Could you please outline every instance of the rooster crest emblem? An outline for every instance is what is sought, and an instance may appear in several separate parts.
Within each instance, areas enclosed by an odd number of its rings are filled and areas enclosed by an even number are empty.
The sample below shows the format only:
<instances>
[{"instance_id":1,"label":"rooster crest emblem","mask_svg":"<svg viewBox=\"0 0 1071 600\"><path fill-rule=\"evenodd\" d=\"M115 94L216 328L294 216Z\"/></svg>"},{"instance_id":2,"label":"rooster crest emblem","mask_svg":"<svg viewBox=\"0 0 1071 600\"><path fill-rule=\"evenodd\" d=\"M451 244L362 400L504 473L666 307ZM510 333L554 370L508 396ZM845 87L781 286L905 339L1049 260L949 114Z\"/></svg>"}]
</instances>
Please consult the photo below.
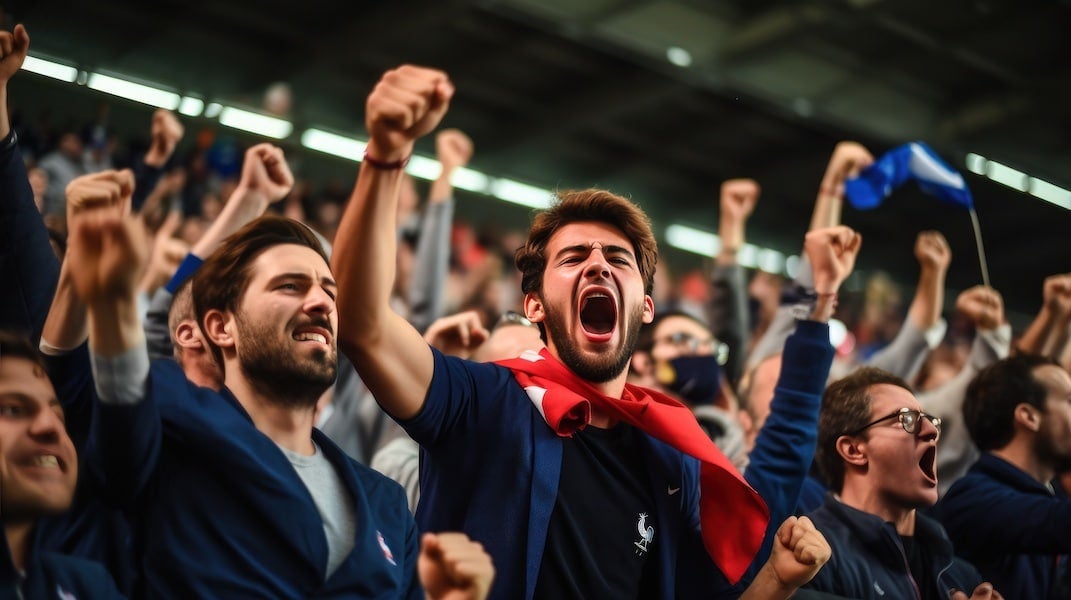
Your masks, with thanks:
<instances>
[{"instance_id":1,"label":"rooster crest emblem","mask_svg":"<svg viewBox=\"0 0 1071 600\"><path fill-rule=\"evenodd\" d=\"M649 544L653 541L654 533L654 527L646 525L646 520L648 516L646 513L640 513L638 517L637 529L640 539L633 543L637 548L637 555L641 556L647 553Z\"/></svg>"}]
</instances>

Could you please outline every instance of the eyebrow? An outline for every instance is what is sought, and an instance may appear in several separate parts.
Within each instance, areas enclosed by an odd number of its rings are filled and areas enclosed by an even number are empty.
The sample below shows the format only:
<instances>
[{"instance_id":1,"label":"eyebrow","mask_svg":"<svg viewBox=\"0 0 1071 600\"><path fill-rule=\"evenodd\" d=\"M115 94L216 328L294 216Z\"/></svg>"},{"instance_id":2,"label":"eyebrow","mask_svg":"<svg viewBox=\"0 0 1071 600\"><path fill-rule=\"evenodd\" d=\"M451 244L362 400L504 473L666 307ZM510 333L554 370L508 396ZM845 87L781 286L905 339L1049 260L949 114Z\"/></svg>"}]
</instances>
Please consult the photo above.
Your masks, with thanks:
<instances>
[{"instance_id":1,"label":"eyebrow","mask_svg":"<svg viewBox=\"0 0 1071 600\"><path fill-rule=\"evenodd\" d=\"M287 272L272 277L268 282L269 286L282 281L289 280L298 280L306 282L311 282L315 279L306 273L300 272ZM329 277L322 277L319 282L321 286L328 286L333 288L337 288L336 281Z\"/></svg>"},{"instance_id":2,"label":"eyebrow","mask_svg":"<svg viewBox=\"0 0 1071 600\"><path fill-rule=\"evenodd\" d=\"M595 248L590 244L575 244L563 248L556 253L555 260L560 259L562 256L576 252L580 252L588 255ZM624 255L633 260L634 260L633 253L628 249L624 247L616 245L603 245L601 248L603 254Z\"/></svg>"}]
</instances>

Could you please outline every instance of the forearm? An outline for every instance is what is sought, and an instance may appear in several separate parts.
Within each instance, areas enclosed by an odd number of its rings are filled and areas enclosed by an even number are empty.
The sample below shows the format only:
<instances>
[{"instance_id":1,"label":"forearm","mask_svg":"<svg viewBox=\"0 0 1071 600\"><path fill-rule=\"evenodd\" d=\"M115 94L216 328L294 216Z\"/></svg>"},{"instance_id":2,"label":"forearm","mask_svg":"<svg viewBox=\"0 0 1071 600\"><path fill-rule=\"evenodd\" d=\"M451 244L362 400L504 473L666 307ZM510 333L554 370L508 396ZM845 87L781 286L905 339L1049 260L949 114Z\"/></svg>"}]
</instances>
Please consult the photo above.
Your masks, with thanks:
<instances>
[{"instance_id":1,"label":"forearm","mask_svg":"<svg viewBox=\"0 0 1071 600\"><path fill-rule=\"evenodd\" d=\"M818 229L840 225L843 197L826 190L820 190L817 197L810 224L809 231L813 231Z\"/></svg>"},{"instance_id":2,"label":"forearm","mask_svg":"<svg viewBox=\"0 0 1071 600\"><path fill-rule=\"evenodd\" d=\"M191 253L203 259L211 255L222 243L226 238L263 214L268 206L268 198L261 192L239 187L233 192L220 214L201 238L191 249Z\"/></svg>"},{"instance_id":3,"label":"forearm","mask_svg":"<svg viewBox=\"0 0 1071 600\"><path fill-rule=\"evenodd\" d=\"M0 139L7 137L11 130L10 127L10 120L7 105L7 87L6 83L0 83Z\"/></svg>"},{"instance_id":4,"label":"forearm","mask_svg":"<svg viewBox=\"0 0 1071 600\"><path fill-rule=\"evenodd\" d=\"M63 353L72 350L85 342L89 335L86 308L76 293L68 268L68 264L65 260L61 266L59 279L54 297L45 321L41 337L42 350L51 354Z\"/></svg>"},{"instance_id":5,"label":"forearm","mask_svg":"<svg viewBox=\"0 0 1071 600\"><path fill-rule=\"evenodd\" d=\"M740 597L740 600L783 600L792 597L798 588L784 585L777 576L775 569L770 563L765 563L751 584Z\"/></svg>"},{"instance_id":6,"label":"forearm","mask_svg":"<svg viewBox=\"0 0 1071 600\"><path fill-rule=\"evenodd\" d=\"M1069 334L1069 324L1071 315L1065 315L1055 319L1052 327L1050 327L1043 346L1042 350L1043 356L1052 357L1058 359L1062 356L1064 350L1067 345Z\"/></svg>"},{"instance_id":7,"label":"forearm","mask_svg":"<svg viewBox=\"0 0 1071 600\"><path fill-rule=\"evenodd\" d=\"M93 355L108 358L117 357L139 346L144 347L145 338L137 308L137 293L132 290L126 293L118 294L94 303L88 307L88 315L90 351Z\"/></svg>"},{"instance_id":8,"label":"forearm","mask_svg":"<svg viewBox=\"0 0 1071 600\"><path fill-rule=\"evenodd\" d=\"M409 320L418 331L423 331L443 314L444 292L449 266L450 244L450 234L453 216L454 203L451 197L438 202L432 202L427 206L421 225L421 231L417 246L412 277L409 287Z\"/></svg>"},{"instance_id":9,"label":"forearm","mask_svg":"<svg viewBox=\"0 0 1071 600\"><path fill-rule=\"evenodd\" d=\"M947 323L939 321L927 330L921 330L915 321L909 318L903 324L892 342L865 361L867 366L883 369L909 381L915 377L934 348L939 344L947 329Z\"/></svg>"},{"instance_id":10,"label":"forearm","mask_svg":"<svg viewBox=\"0 0 1071 600\"><path fill-rule=\"evenodd\" d=\"M1043 305L1041 309L1035 318L1021 337L1017 345L1018 352L1025 354L1041 354L1045 347L1047 338L1051 333L1056 321L1056 316L1048 306Z\"/></svg>"},{"instance_id":11,"label":"forearm","mask_svg":"<svg viewBox=\"0 0 1071 600\"><path fill-rule=\"evenodd\" d=\"M919 329L925 331L937 323L940 318L944 300L944 289L946 272L942 269L929 267L923 267L921 271L918 286L913 300L908 312L908 319L912 320Z\"/></svg>"},{"instance_id":12,"label":"forearm","mask_svg":"<svg viewBox=\"0 0 1071 600\"><path fill-rule=\"evenodd\" d=\"M729 355L725 370L730 380L734 386L738 384L742 375L745 358L742 354L748 346L751 328L747 300L746 282L743 267L736 264L730 265L715 265L711 272L712 300L708 310L708 316L715 335L718 339L729 346Z\"/></svg>"},{"instance_id":13,"label":"forearm","mask_svg":"<svg viewBox=\"0 0 1071 600\"><path fill-rule=\"evenodd\" d=\"M430 204L434 204L448 200L453 197L453 187L451 181L451 177L456 169L448 169L444 168L439 177L431 183L428 200Z\"/></svg>"},{"instance_id":14,"label":"forearm","mask_svg":"<svg viewBox=\"0 0 1071 600\"><path fill-rule=\"evenodd\" d=\"M721 246L715 262L719 265L727 265L736 264L737 253L744 243L745 239L745 222L741 219L722 214L719 223L719 235Z\"/></svg>"}]
</instances>

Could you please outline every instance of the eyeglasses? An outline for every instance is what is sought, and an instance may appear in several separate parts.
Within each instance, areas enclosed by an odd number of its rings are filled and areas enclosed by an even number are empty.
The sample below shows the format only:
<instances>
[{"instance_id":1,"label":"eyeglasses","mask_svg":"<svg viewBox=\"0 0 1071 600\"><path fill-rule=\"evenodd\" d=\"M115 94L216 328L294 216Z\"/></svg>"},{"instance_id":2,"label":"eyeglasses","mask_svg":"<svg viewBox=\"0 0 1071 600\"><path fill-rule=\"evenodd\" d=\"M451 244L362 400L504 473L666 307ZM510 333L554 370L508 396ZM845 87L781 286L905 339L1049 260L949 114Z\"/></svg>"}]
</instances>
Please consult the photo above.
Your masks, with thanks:
<instances>
[{"instance_id":1,"label":"eyeglasses","mask_svg":"<svg viewBox=\"0 0 1071 600\"><path fill-rule=\"evenodd\" d=\"M702 348L713 348L719 365L724 365L728 359L729 349L728 345L712 337L701 338L686 332L679 331L653 340L654 344L663 343L671 345L682 351L695 354Z\"/></svg>"},{"instance_id":2,"label":"eyeglasses","mask_svg":"<svg viewBox=\"0 0 1071 600\"><path fill-rule=\"evenodd\" d=\"M904 407L889 415L879 418L856 430L847 434L850 436L856 436L874 425L893 418L897 418L900 424L907 433L914 434L918 431L920 422L922 418L928 419L940 435L942 421L940 417L928 414L921 411Z\"/></svg>"},{"instance_id":3,"label":"eyeglasses","mask_svg":"<svg viewBox=\"0 0 1071 600\"><path fill-rule=\"evenodd\" d=\"M537 326L521 313L511 310L504 313L498 320L492 329L493 330L503 326L512 325L519 325L529 327L535 327Z\"/></svg>"}]
</instances>

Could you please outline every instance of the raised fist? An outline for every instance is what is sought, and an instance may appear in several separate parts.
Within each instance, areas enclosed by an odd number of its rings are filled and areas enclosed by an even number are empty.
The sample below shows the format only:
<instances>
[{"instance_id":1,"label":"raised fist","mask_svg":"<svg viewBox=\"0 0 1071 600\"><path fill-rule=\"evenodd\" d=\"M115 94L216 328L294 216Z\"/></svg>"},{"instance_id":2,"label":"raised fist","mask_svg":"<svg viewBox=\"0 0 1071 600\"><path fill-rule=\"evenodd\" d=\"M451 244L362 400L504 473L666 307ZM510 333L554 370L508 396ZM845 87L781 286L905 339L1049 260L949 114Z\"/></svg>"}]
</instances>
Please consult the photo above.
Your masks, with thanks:
<instances>
[{"instance_id":1,"label":"raised fist","mask_svg":"<svg viewBox=\"0 0 1071 600\"><path fill-rule=\"evenodd\" d=\"M408 65L403 65L384 74L367 99L366 108L366 126L371 139L367 149L368 154L379 161L392 162L402 160L410 155L415 140L433 130L445 115L454 89L446 74L442 71Z\"/></svg>"},{"instance_id":2,"label":"raised fist","mask_svg":"<svg viewBox=\"0 0 1071 600\"><path fill-rule=\"evenodd\" d=\"M474 148L472 140L459 129L446 129L439 132L436 137L436 151L438 159L444 172L451 172L457 168L467 165L473 154Z\"/></svg>"},{"instance_id":3,"label":"raised fist","mask_svg":"<svg viewBox=\"0 0 1071 600\"><path fill-rule=\"evenodd\" d=\"M417 565L419 578L429 599L436 600L481 600L487 597L494 577L494 567L490 556L479 543L471 540L463 533L445 532L447 533L425 533L421 540L421 547Z\"/></svg>"},{"instance_id":4,"label":"raised fist","mask_svg":"<svg viewBox=\"0 0 1071 600\"><path fill-rule=\"evenodd\" d=\"M24 26L20 24L15 26L13 32L0 31L0 86L4 85L21 67L27 55L30 41L28 34Z\"/></svg>"},{"instance_id":5,"label":"raised fist","mask_svg":"<svg viewBox=\"0 0 1071 600\"><path fill-rule=\"evenodd\" d=\"M184 135L184 128L172 112L164 109L157 109L154 113L151 128L151 141L150 148L145 157L145 163L158 168L164 166L173 153L178 143Z\"/></svg>"},{"instance_id":6,"label":"raised fist","mask_svg":"<svg viewBox=\"0 0 1071 600\"><path fill-rule=\"evenodd\" d=\"M268 143L262 143L249 148L245 154L239 186L248 193L261 194L271 203L281 200L289 194L294 185L294 178L287 164L282 149Z\"/></svg>"},{"instance_id":7,"label":"raised fist","mask_svg":"<svg viewBox=\"0 0 1071 600\"><path fill-rule=\"evenodd\" d=\"M832 552L827 540L816 528L808 517L789 517L780 527L775 536L772 552L768 562L773 569L781 585L788 588L797 588L809 582L829 559Z\"/></svg>"},{"instance_id":8,"label":"raised fist","mask_svg":"<svg viewBox=\"0 0 1071 600\"><path fill-rule=\"evenodd\" d=\"M753 211L758 200L761 190L759 185L755 180L742 178L740 179L730 179L723 182L721 186L720 197L720 208L721 218L731 218L742 221L747 219Z\"/></svg>"},{"instance_id":9,"label":"raised fist","mask_svg":"<svg viewBox=\"0 0 1071 600\"><path fill-rule=\"evenodd\" d=\"M1005 319L1002 297L996 290L982 286L975 286L960 293L956 302L956 309L971 319L977 329L988 330L994 329L1002 324Z\"/></svg>"},{"instance_id":10,"label":"raised fist","mask_svg":"<svg viewBox=\"0 0 1071 600\"><path fill-rule=\"evenodd\" d=\"M130 170L107 170L101 172L77 177L69 183L66 189L67 204L66 208L68 224L73 230L73 221L84 210L108 207L115 207L123 214L128 213L134 188L134 176Z\"/></svg>"},{"instance_id":11,"label":"raised fist","mask_svg":"<svg viewBox=\"0 0 1071 600\"><path fill-rule=\"evenodd\" d=\"M1071 312L1071 274L1058 274L1047 277L1044 282L1043 289L1043 301L1045 306L1060 316L1068 316Z\"/></svg>"},{"instance_id":12,"label":"raised fist","mask_svg":"<svg viewBox=\"0 0 1071 600\"><path fill-rule=\"evenodd\" d=\"M828 164L827 169L821 183L820 193L829 196L842 197L844 193L844 182L848 179L856 176L864 169L874 163L874 158L866 148L855 142L845 141L837 144Z\"/></svg>"},{"instance_id":13,"label":"raised fist","mask_svg":"<svg viewBox=\"0 0 1071 600\"><path fill-rule=\"evenodd\" d=\"M150 243L144 223L138 218L128 214L123 214L114 207L99 207L82 211L72 224L67 255L70 273L77 295L88 305L120 299L131 299L135 293L150 252Z\"/></svg>"},{"instance_id":14,"label":"raised fist","mask_svg":"<svg viewBox=\"0 0 1071 600\"><path fill-rule=\"evenodd\" d=\"M951 254L947 241L941 233L936 231L923 231L918 234L914 250L915 255L923 269L927 268L946 272L950 264Z\"/></svg>"},{"instance_id":15,"label":"raised fist","mask_svg":"<svg viewBox=\"0 0 1071 600\"><path fill-rule=\"evenodd\" d=\"M820 294L833 294L837 292L841 283L851 274L862 242L862 236L848 227L842 225L814 230L806 234L804 248L814 272L815 291Z\"/></svg>"}]
</instances>

